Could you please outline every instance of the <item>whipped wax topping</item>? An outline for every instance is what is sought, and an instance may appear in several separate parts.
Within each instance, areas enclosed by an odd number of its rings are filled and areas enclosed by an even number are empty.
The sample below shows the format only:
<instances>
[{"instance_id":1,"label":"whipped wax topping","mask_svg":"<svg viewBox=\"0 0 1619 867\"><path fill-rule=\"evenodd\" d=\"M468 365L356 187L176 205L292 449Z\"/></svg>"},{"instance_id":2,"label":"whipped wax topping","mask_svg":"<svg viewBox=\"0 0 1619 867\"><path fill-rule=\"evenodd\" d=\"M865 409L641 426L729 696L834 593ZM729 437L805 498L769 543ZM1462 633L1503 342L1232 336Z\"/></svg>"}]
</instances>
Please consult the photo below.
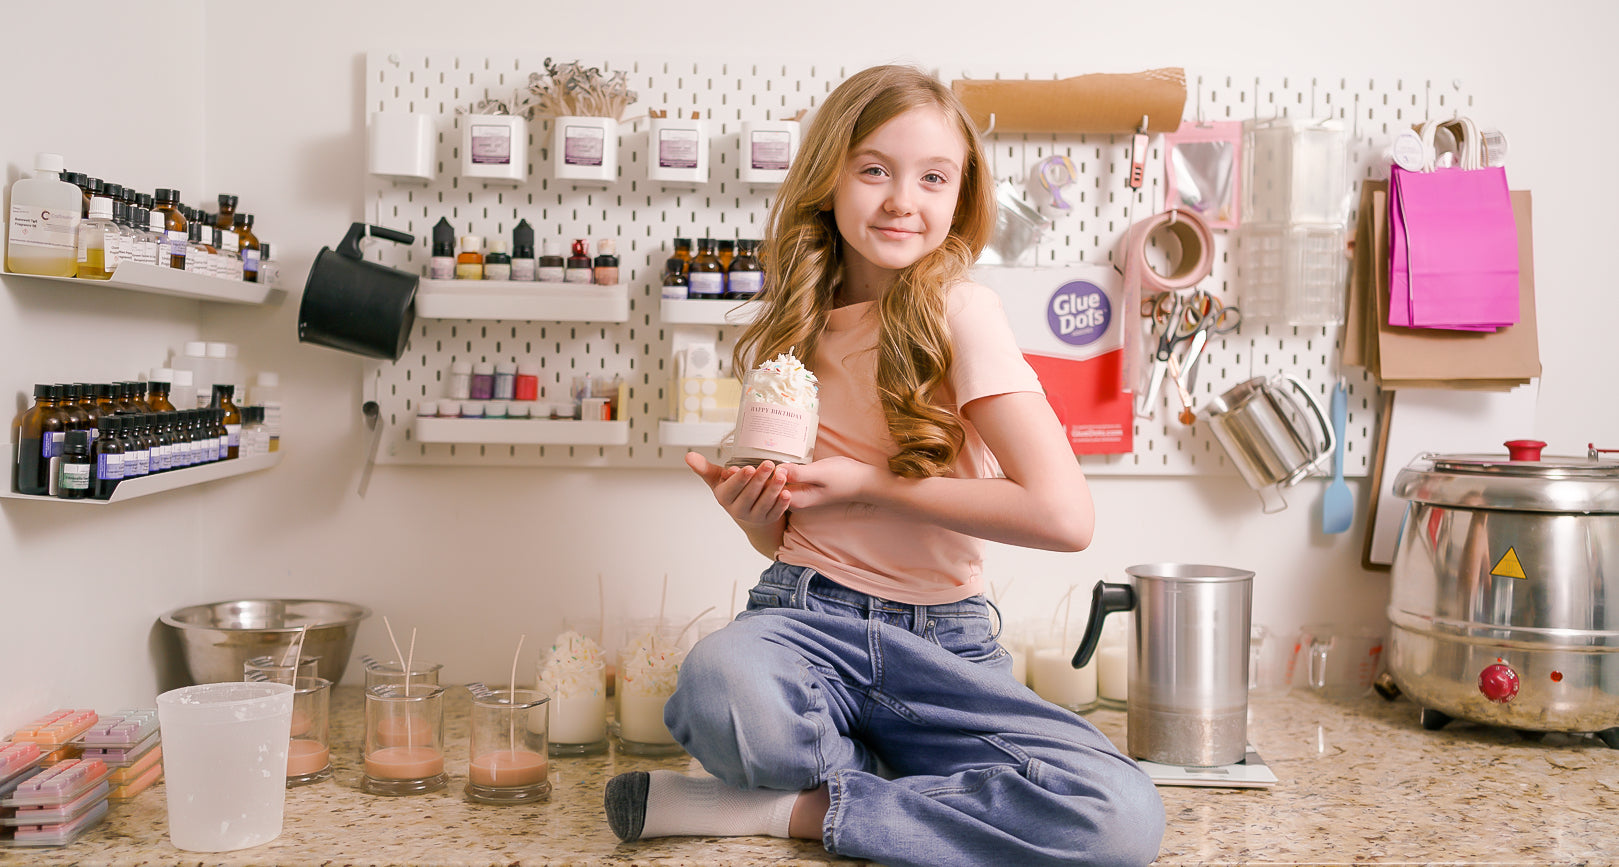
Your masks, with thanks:
<instances>
[{"instance_id":1,"label":"whipped wax topping","mask_svg":"<svg viewBox=\"0 0 1619 867\"><path fill-rule=\"evenodd\" d=\"M575 631L567 631L558 636L540 673L541 682L549 687L557 698L562 699L596 695L602 688L602 670L604 658L601 648L594 640Z\"/></svg>"},{"instance_id":2,"label":"whipped wax topping","mask_svg":"<svg viewBox=\"0 0 1619 867\"><path fill-rule=\"evenodd\" d=\"M764 362L757 366L747 379L744 398L772 404L818 412L818 384L816 376L790 353L783 353L773 360Z\"/></svg>"},{"instance_id":3,"label":"whipped wax topping","mask_svg":"<svg viewBox=\"0 0 1619 867\"><path fill-rule=\"evenodd\" d=\"M677 646L650 633L635 640L626 650L624 657L620 661L619 687L626 695L643 696L668 696L674 692L680 664L685 654Z\"/></svg>"}]
</instances>

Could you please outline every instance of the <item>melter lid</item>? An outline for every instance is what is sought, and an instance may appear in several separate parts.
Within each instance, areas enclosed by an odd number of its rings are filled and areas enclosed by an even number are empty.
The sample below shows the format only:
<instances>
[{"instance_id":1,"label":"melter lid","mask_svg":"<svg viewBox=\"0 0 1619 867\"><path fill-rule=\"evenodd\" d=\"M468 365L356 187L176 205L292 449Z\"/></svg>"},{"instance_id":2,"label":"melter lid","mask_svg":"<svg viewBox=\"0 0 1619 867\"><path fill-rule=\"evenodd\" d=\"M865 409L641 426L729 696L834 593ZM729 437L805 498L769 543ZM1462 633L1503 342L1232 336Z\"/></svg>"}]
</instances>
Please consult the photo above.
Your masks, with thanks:
<instances>
[{"instance_id":1,"label":"melter lid","mask_svg":"<svg viewBox=\"0 0 1619 867\"><path fill-rule=\"evenodd\" d=\"M1563 513L1619 513L1619 461L1601 457L1594 448L1586 457L1539 456L1540 442L1515 440L1507 444L1511 454L1422 454L1397 475L1392 493L1405 499L1451 507Z\"/></svg>"}]
</instances>

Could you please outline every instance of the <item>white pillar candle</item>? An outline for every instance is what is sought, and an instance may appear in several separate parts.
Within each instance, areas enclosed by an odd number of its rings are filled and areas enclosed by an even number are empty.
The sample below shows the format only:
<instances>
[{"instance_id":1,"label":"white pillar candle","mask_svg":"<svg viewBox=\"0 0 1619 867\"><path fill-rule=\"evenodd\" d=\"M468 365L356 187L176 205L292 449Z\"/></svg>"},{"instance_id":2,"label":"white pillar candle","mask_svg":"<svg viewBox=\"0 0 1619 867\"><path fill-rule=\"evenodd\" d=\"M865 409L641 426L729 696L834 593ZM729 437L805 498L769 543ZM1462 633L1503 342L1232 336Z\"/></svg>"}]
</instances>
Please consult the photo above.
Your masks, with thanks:
<instances>
[{"instance_id":1,"label":"white pillar candle","mask_svg":"<svg viewBox=\"0 0 1619 867\"><path fill-rule=\"evenodd\" d=\"M1032 686L1036 693L1050 702L1076 711L1090 708L1097 701L1097 672L1095 659L1079 670L1071 667L1072 651L1065 647L1041 647L1035 649L1029 663L1029 670Z\"/></svg>"}]
</instances>

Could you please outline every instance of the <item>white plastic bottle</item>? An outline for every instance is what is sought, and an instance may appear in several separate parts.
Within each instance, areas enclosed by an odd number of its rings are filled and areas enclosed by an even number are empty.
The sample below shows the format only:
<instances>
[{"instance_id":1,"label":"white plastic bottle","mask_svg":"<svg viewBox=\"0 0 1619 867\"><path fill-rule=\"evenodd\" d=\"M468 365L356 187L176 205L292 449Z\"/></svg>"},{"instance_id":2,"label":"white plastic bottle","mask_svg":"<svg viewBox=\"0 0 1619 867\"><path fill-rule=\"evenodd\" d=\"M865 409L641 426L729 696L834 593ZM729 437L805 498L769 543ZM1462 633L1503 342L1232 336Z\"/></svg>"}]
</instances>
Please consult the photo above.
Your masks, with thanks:
<instances>
[{"instance_id":1,"label":"white plastic bottle","mask_svg":"<svg viewBox=\"0 0 1619 867\"><path fill-rule=\"evenodd\" d=\"M6 268L13 273L68 277L75 276L77 269L77 232L84 204L82 192L73 184L59 179L64 165L61 154L36 153L34 176L20 179L13 184L11 193Z\"/></svg>"},{"instance_id":2,"label":"white plastic bottle","mask_svg":"<svg viewBox=\"0 0 1619 867\"><path fill-rule=\"evenodd\" d=\"M174 357L171 366L178 374L183 371L190 374L189 393L190 399L183 403L177 397L181 395L180 383L178 379L174 383L171 401L178 409L199 409L199 396L204 396L203 401L211 399L213 382L211 361L208 357L207 343L202 341L189 341L184 344L181 352Z\"/></svg>"},{"instance_id":3,"label":"white plastic bottle","mask_svg":"<svg viewBox=\"0 0 1619 867\"><path fill-rule=\"evenodd\" d=\"M278 374L270 371L262 371L257 374L251 397L252 403L262 407L264 412L263 425L268 442L268 451L278 451L282 424L282 398Z\"/></svg>"},{"instance_id":4,"label":"white plastic bottle","mask_svg":"<svg viewBox=\"0 0 1619 867\"><path fill-rule=\"evenodd\" d=\"M89 216L81 221L77 234L76 259L76 276L82 279L110 280L118 264L116 240L120 231L112 219L112 200L103 196L92 197L89 209Z\"/></svg>"}]
</instances>

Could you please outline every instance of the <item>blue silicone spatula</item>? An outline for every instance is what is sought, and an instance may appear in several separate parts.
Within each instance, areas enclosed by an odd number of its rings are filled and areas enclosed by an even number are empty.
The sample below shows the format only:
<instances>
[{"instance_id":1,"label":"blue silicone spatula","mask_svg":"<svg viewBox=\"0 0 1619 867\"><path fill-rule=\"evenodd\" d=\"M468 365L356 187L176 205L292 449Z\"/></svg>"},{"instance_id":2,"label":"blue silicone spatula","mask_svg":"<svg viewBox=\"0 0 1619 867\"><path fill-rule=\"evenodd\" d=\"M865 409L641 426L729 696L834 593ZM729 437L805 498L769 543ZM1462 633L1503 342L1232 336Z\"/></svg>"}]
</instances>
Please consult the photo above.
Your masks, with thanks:
<instances>
[{"instance_id":1,"label":"blue silicone spatula","mask_svg":"<svg viewBox=\"0 0 1619 867\"><path fill-rule=\"evenodd\" d=\"M1352 523L1354 507L1353 494L1345 481L1344 472L1344 443L1347 414L1347 391L1341 379L1334 387L1331 398L1330 415L1336 441L1334 457L1334 477L1326 489L1322 503L1322 522L1323 532L1329 534L1343 533L1349 529Z\"/></svg>"}]
</instances>

